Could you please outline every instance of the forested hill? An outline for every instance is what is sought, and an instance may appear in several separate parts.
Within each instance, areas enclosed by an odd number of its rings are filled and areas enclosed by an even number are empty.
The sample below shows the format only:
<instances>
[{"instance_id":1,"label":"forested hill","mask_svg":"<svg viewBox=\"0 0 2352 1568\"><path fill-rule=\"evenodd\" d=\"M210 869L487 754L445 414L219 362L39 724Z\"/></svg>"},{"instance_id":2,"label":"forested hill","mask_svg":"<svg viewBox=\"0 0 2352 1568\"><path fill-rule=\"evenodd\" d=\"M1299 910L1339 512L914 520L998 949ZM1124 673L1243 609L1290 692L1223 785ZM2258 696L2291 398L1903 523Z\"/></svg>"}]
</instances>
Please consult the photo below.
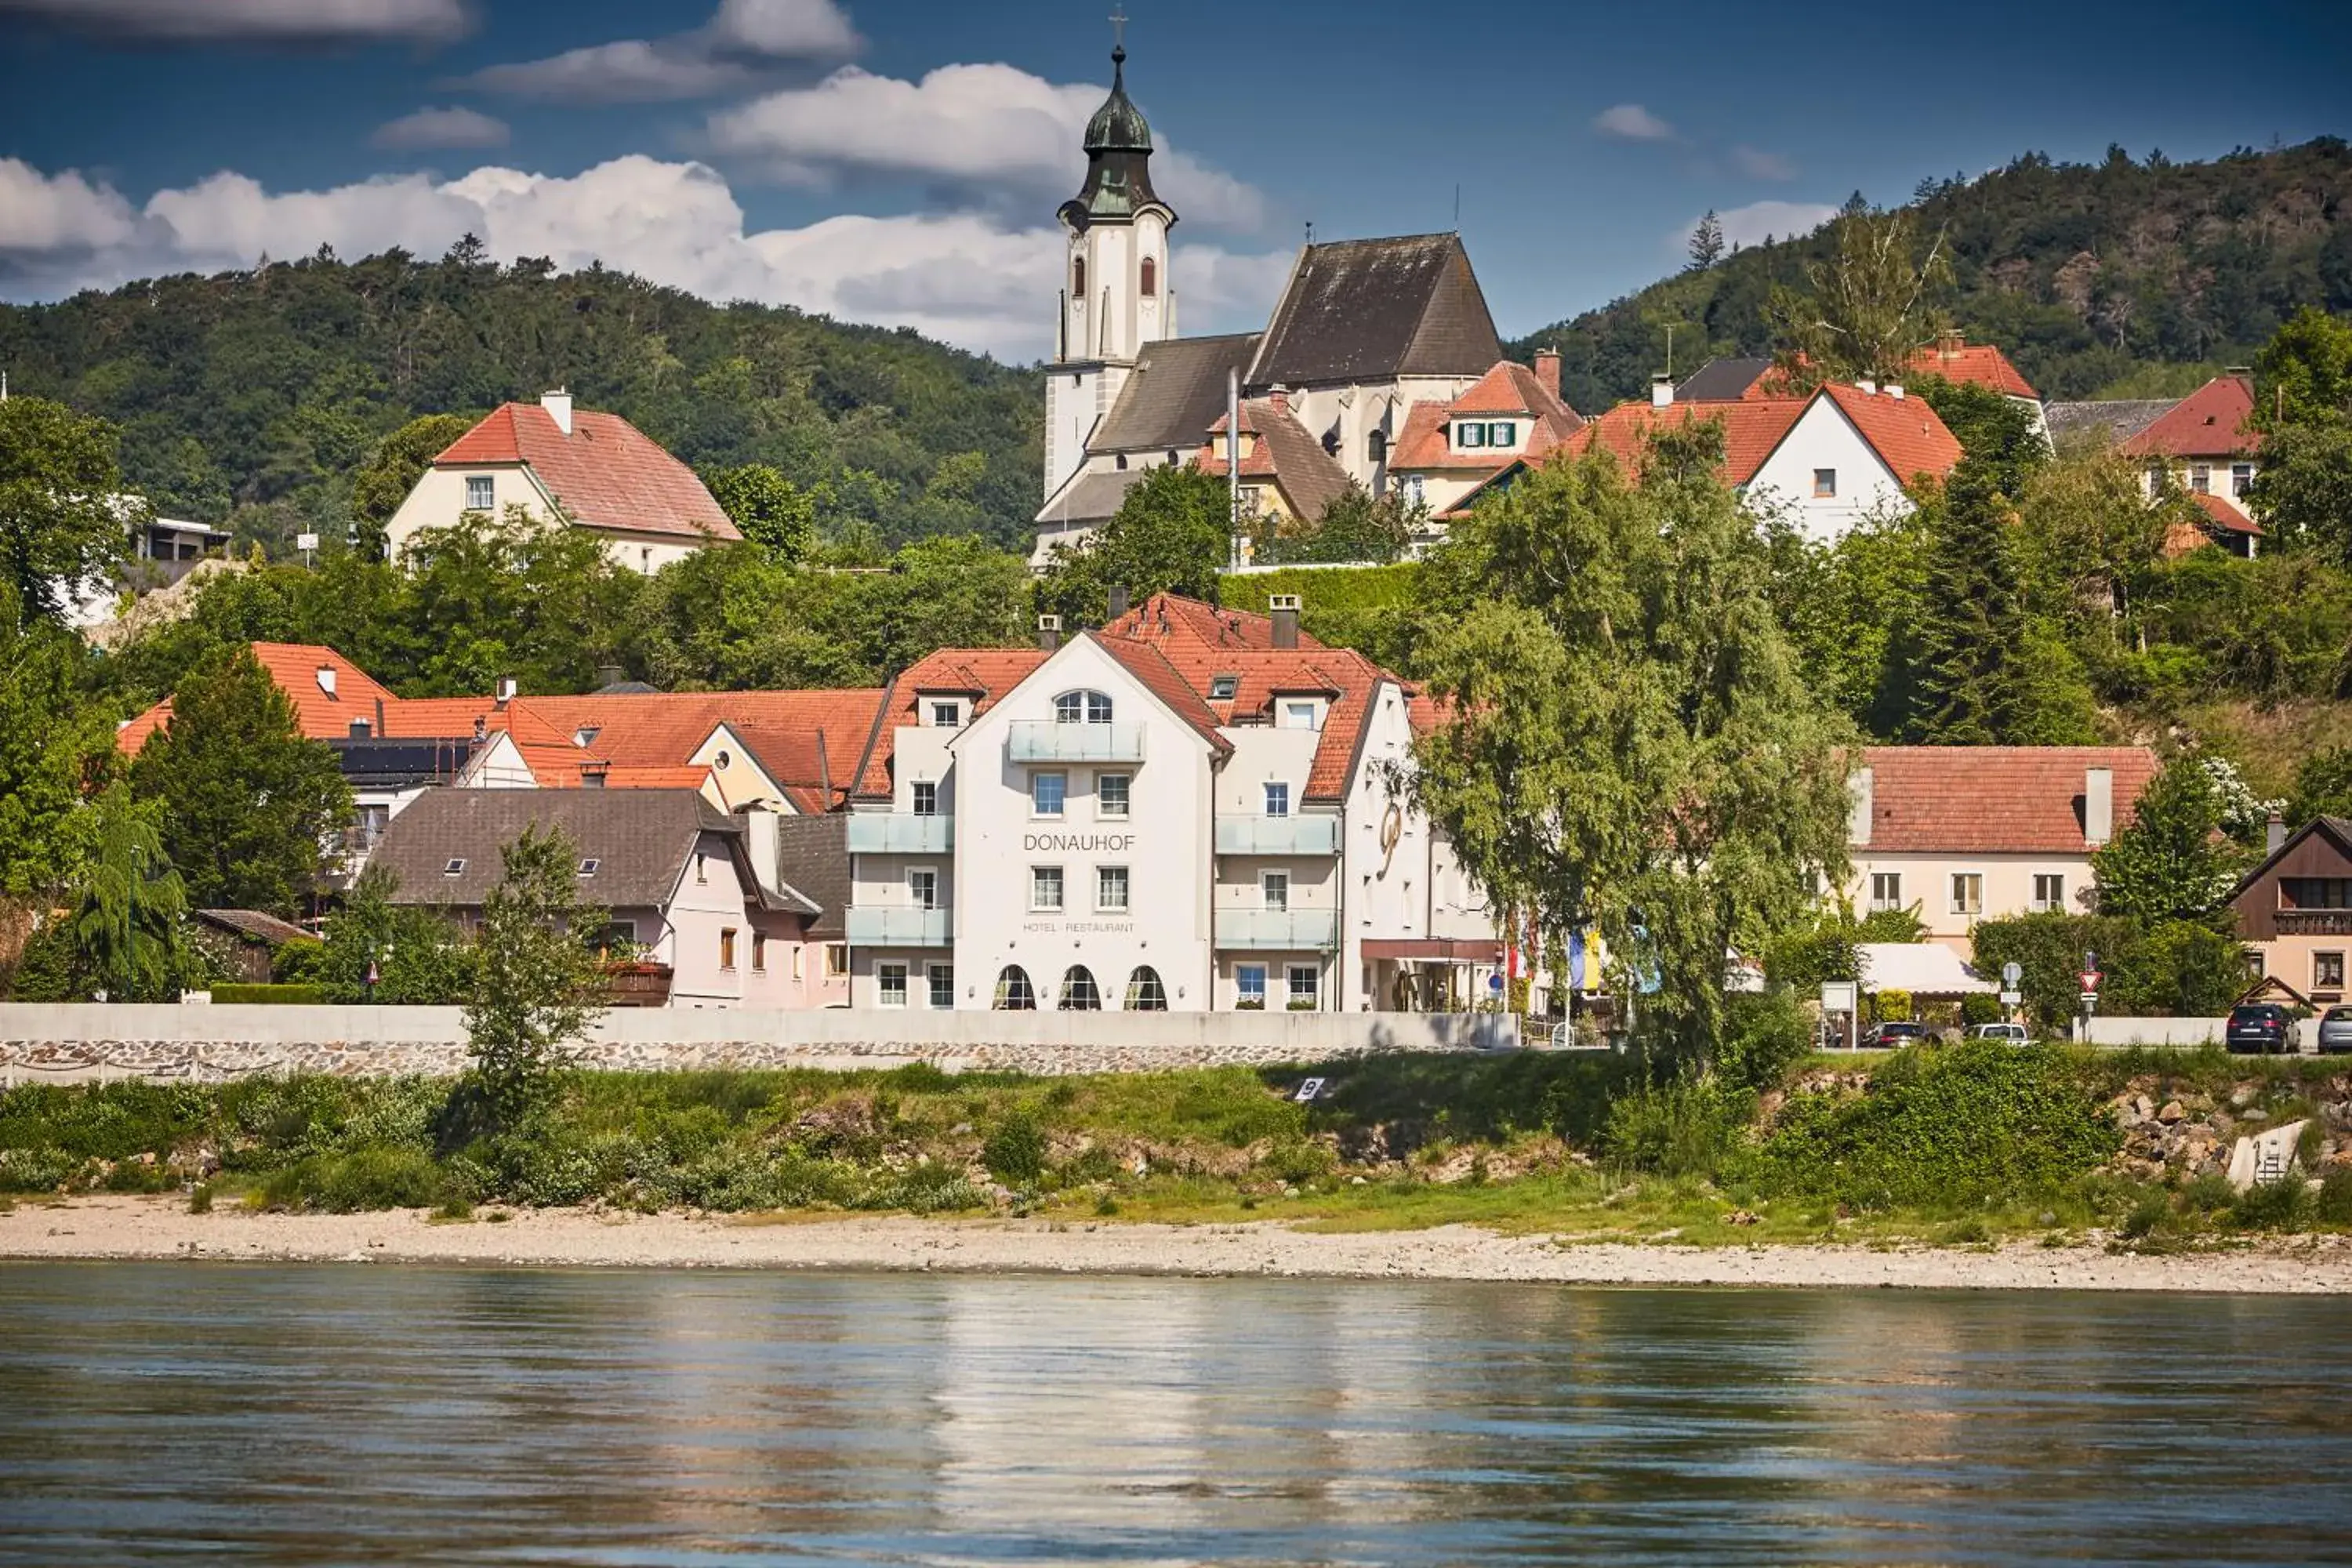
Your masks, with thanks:
<instances>
[{"instance_id":1,"label":"forested hill","mask_svg":"<svg viewBox=\"0 0 2352 1568\"><path fill-rule=\"evenodd\" d=\"M222 524L281 551L306 527L341 537L353 474L380 438L422 413L476 413L562 384L585 406L619 412L701 471L765 461L819 495L828 522L872 521L889 542L940 532L981 531L1003 543L1024 542L1038 500L1041 402L1036 376L900 331L844 325L776 307L716 304L601 268L560 275L545 261L500 267L463 243L436 262L392 252L347 265L330 255L241 272L161 279L42 306L0 306L0 358L14 391L58 397L121 426L126 476L167 514Z\"/></svg>"},{"instance_id":2,"label":"forested hill","mask_svg":"<svg viewBox=\"0 0 2352 1568\"><path fill-rule=\"evenodd\" d=\"M2035 153L1976 179L1927 181L1914 199L1923 237L1944 236L1955 275L1940 303L1971 340L2000 344L2045 398L2184 393L2223 364L2242 363L2300 305L2352 310L2352 145L2332 137L2272 152L2243 150L2210 163L2171 163L2158 153L2136 162L2116 148L2099 164L2060 164ZM1770 353L1762 307L1775 281L1802 288L1805 264L1828 253L1823 232L1734 252L1707 268L1692 268L1598 310L1529 334L1513 352L1556 342L1563 353L1563 393L1586 412L1643 394L1653 374L1665 367L1669 325L1677 374L1715 355Z\"/></svg>"}]
</instances>

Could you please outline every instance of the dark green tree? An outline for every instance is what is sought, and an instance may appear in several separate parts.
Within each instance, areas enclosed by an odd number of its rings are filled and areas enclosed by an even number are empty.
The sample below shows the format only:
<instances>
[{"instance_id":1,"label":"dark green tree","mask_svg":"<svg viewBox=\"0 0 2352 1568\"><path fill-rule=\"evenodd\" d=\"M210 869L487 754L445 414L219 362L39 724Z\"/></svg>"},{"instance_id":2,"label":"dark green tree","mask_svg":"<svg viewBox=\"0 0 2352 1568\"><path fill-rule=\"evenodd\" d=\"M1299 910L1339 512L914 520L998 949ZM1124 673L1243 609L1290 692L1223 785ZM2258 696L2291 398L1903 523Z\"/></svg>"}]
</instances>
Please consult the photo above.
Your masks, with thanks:
<instances>
[{"instance_id":1,"label":"dark green tree","mask_svg":"<svg viewBox=\"0 0 2352 1568\"><path fill-rule=\"evenodd\" d=\"M379 440L352 477L350 509L358 551L370 560L381 559L384 553L385 528L436 457L467 433L478 421L475 416L445 413L421 415Z\"/></svg>"},{"instance_id":2,"label":"dark green tree","mask_svg":"<svg viewBox=\"0 0 2352 1568\"><path fill-rule=\"evenodd\" d=\"M1985 745L2003 742L2016 725L2021 690L2018 652L2024 621L2009 558L2007 526L1998 494L1979 476L1956 475L1948 489L1923 497L1926 551L1923 593L1917 622L1908 629L1902 649L1907 698L1902 732L1907 742L1920 744Z\"/></svg>"},{"instance_id":3,"label":"dark green tree","mask_svg":"<svg viewBox=\"0 0 2352 1568\"><path fill-rule=\"evenodd\" d=\"M545 1105L572 1049L603 1013L604 970L593 942L607 923L603 911L581 901L577 876L579 847L564 831L530 828L501 850L502 881L487 896L475 946L478 957L473 992L464 1015L472 1053L471 1082L493 1130L512 1130Z\"/></svg>"},{"instance_id":4,"label":"dark green tree","mask_svg":"<svg viewBox=\"0 0 2352 1568\"><path fill-rule=\"evenodd\" d=\"M119 779L100 795L95 806L99 820L97 852L83 875L69 924L77 974L113 1002L173 1001L195 970L184 921L189 905L186 889L165 852L152 806L136 801Z\"/></svg>"},{"instance_id":5,"label":"dark green tree","mask_svg":"<svg viewBox=\"0 0 2352 1568\"><path fill-rule=\"evenodd\" d=\"M770 464L747 464L728 469L712 479L710 491L746 540L761 547L775 560L790 564L807 558L815 544L816 510L814 501Z\"/></svg>"},{"instance_id":6,"label":"dark green tree","mask_svg":"<svg viewBox=\"0 0 2352 1568\"><path fill-rule=\"evenodd\" d=\"M2299 764L2285 816L2291 830L2323 816L2352 817L2352 746L2338 745L2312 753Z\"/></svg>"},{"instance_id":7,"label":"dark green tree","mask_svg":"<svg viewBox=\"0 0 2352 1568\"><path fill-rule=\"evenodd\" d=\"M1712 267L1726 254L1726 244L1720 222L1715 210L1709 209L1695 227L1688 243L1689 267L1695 270L1704 270Z\"/></svg>"},{"instance_id":8,"label":"dark green tree","mask_svg":"<svg viewBox=\"0 0 2352 1568\"><path fill-rule=\"evenodd\" d=\"M1258 533L1252 558L1259 564L1368 563L1384 564L1401 560L1412 542L1414 527L1427 518L1427 507L1412 508L1394 493L1375 500L1360 485L1351 485L1313 522L1270 521Z\"/></svg>"},{"instance_id":9,"label":"dark green tree","mask_svg":"<svg viewBox=\"0 0 2352 1568\"><path fill-rule=\"evenodd\" d=\"M2248 502L2281 547L2309 549L2335 564L2352 566L2352 421L2333 419L2282 425L2266 433Z\"/></svg>"},{"instance_id":10,"label":"dark green tree","mask_svg":"<svg viewBox=\"0 0 2352 1568\"><path fill-rule=\"evenodd\" d=\"M2196 758L2184 756L2171 760L2139 795L2129 823L2091 858L2099 913L2129 918L2152 925L2174 921L2211 922L2236 877L2244 857L2222 833L2224 802L2212 775Z\"/></svg>"},{"instance_id":11,"label":"dark green tree","mask_svg":"<svg viewBox=\"0 0 2352 1568\"><path fill-rule=\"evenodd\" d=\"M314 890L333 836L352 819L352 797L331 750L301 735L291 703L246 647L220 648L197 664L178 686L169 723L148 740L132 766L131 778L141 800L156 807L165 847L199 908L248 908L289 915L298 913Z\"/></svg>"},{"instance_id":12,"label":"dark green tree","mask_svg":"<svg viewBox=\"0 0 2352 1568\"><path fill-rule=\"evenodd\" d=\"M1171 592L1214 603L1218 594L1218 574L1230 563L1232 548L1231 500L1224 481L1187 465L1156 467L1129 489L1118 513L1076 550L1057 550L1053 566L1039 586L1039 602L1072 626L1100 621L1109 587L1125 586L1135 602L1160 592Z\"/></svg>"},{"instance_id":13,"label":"dark green tree","mask_svg":"<svg viewBox=\"0 0 2352 1568\"><path fill-rule=\"evenodd\" d=\"M16 396L0 401L0 577L9 591L0 605L16 616L58 617L69 595L103 583L125 554L130 530L146 519L145 502L122 494L115 429L104 421L80 416L63 404L40 397Z\"/></svg>"},{"instance_id":14,"label":"dark green tree","mask_svg":"<svg viewBox=\"0 0 2352 1568\"><path fill-rule=\"evenodd\" d=\"M13 590L0 582L0 895L24 897L53 892L74 881L96 848L98 819L88 800L114 769L116 752L110 710L80 689L90 656L78 635L43 621L22 623L8 608Z\"/></svg>"},{"instance_id":15,"label":"dark green tree","mask_svg":"<svg viewBox=\"0 0 2352 1568\"><path fill-rule=\"evenodd\" d=\"M473 996L476 952L452 921L426 910L392 901L399 888L394 875L380 864L370 864L349 889L341 908L328 919L323 943L310 968L311 978L333 1003L396 1005L460 1005ZM377 978L374 986L367 984L372 966Z\"/></svg>"},{"instance_id":16,"label":"dark green tree","mask_svg":"<svg viewBox=\"0 0 2352 1568\"><path fill-rule=\"evenodd\" d=\"M2253 361L2257 395L2253 419L2262 429L2340 421L2352 415L2352 321L2306 304L2278 329Z\"/></svg>"},{"instance_id":17,"label":"dark green tree","mask_svg":"<svg viewBox=\"0 0 2352 1568\"><path fill-rule=\"evenodd\" d=\"M2022 500L2032 477L2049 462L2052 452L2031 407L1991 388L1973 383L1953 383L1931 374L1919 380L1913 391L1926 400L1959 442L1967 460L1975 466L1994 492L2013 503Z\"/></svg>"}]
</instances>

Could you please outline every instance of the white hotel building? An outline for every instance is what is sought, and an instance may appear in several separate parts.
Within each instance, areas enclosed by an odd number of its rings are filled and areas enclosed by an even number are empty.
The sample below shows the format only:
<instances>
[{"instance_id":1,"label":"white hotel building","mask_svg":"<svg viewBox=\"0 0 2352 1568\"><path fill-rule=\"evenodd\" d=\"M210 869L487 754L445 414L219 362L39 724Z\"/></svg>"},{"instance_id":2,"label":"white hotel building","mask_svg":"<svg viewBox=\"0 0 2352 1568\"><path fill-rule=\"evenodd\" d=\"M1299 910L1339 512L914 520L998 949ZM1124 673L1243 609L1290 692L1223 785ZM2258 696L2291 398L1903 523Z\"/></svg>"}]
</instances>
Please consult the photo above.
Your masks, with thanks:
<instances>
[{"instance_id":1,"label":"white hotel building","mask_svg":"<svg viewBox=\"0 0 2352 1568\"><path fill-rule=\"evenodd\" d=\"M1483 998L1501 956L1494 921L1430 824L1392 785L1429 704L1397 678L1353 651L1325 647L1297 632L1295 605L1261 617L1161 595L1104 627L1031 650L941 650L897 680L846 825L854 886L847 917L853 1007L938 1008L1412 1010Z\"/></svg>"}]
</instances>

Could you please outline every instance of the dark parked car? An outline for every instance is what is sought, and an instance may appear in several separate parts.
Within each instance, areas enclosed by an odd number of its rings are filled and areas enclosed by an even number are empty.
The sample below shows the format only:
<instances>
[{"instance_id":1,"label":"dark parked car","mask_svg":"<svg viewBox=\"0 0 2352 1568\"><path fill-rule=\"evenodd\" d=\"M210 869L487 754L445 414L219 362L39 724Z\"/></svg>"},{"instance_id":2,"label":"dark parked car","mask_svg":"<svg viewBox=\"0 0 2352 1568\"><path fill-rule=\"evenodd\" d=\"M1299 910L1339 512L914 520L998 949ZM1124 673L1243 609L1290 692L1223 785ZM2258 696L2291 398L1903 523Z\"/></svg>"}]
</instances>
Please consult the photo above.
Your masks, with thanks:
<instances>
[{"instance_id":1,"label":"dark parked car","mask_svg":"<svg viewBox=\"0 0 2352 1568\"><path fill-rule=\"evenodd\" d=\"M2225 1045L2229 1051L2258 1054L2292 1053L2296 1049L2293 1022L2284 1007L2274 1004L2240 1005L2231 1011L2225 1027Z\"/></svg>"},{"instance_id":2,"label":"dark parked car","mask_svg":"<svg viewBox=\"0 0 2352 1568\"><path fill-rule=\"evenodd\" d=\"M1923 1024L1911 1021L1887 1021L1874 1026L1867 1034L1863 1042L1864 1048L1892 1049L1923 1041L1928 1037L1928 1031Z\"/></svg>"},{"instance_id":3,"label":"dark parked car","mask_svg":"<svg viewBox=\"0 0 2352 1568\"><path fill-rule=\"evenodd\" d=\"M2321 1017L2317 1033L2317 1048L2322 1055L2352 1052L2352 1006L2335 1006L2327 1009Z\"/></svg>"}]
</instances>

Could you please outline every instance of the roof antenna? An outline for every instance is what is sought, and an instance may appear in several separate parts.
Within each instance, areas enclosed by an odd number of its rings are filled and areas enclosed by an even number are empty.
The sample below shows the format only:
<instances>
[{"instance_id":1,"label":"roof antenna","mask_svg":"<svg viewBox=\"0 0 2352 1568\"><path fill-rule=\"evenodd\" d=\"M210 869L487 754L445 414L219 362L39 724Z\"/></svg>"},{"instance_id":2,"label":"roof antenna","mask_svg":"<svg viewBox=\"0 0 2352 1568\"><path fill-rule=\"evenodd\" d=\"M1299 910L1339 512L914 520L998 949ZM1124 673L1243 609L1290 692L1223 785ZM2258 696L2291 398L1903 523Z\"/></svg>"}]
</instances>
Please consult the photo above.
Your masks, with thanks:
<instances>
[{"instance_id":1,"label":"roof antenna","mask_svg":"<svg viewBox=\"0 0 2352 1568\"><path fill-rule=\"evenodd\" d=\"M1454 184L1454 209L1452 232L1458 234L1460 230L1461 187L1459 182Z\"/></svg>"}]
</instances>

